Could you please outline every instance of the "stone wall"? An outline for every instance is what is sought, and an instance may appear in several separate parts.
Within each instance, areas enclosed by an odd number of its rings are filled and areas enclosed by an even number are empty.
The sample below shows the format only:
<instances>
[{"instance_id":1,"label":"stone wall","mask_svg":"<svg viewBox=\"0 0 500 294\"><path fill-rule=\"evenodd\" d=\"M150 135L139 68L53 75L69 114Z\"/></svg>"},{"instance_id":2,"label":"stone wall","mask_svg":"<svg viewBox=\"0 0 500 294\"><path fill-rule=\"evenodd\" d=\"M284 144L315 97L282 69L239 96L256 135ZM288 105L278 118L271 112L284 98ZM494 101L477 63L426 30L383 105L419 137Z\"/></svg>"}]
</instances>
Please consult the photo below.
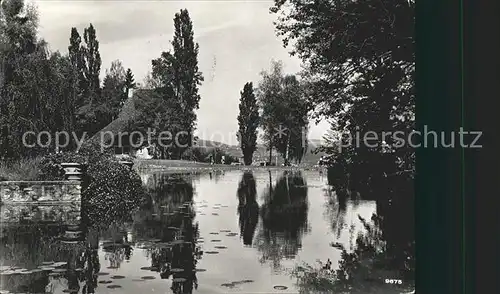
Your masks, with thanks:
<instances>
[{"instance_id":1,"label":"stone wall","mask_svg":"<svg viewBox=\"0 0 500 294\"><path fill-rule=\"evenodd\" d=\"M0 183L0 206L0 222L7 223L33 221L52 222L79 223L81 214L81 183L78 181L5 181Z\"/></svg>"}]
</instances>

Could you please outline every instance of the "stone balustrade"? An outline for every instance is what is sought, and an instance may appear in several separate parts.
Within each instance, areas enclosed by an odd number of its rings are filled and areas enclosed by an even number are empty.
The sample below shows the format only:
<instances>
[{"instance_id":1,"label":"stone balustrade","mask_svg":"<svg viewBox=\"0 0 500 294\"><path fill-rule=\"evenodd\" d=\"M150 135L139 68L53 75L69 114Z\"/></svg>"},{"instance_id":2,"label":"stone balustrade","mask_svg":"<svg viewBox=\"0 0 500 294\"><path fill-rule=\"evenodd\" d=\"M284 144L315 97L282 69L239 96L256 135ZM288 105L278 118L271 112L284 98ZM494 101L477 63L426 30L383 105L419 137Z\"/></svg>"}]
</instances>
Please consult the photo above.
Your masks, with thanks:
<instances>
[{"instance_id":1,"label":"stone balustrade","mask_svg":"<svg viewBox=\"0 0 500 294\"><path fill-rule=\"evenodd\" d=\"M57 222L63 222L67 224L76 224L80 221L81 213L81 176L80 165L73 163L67 163L62 165L66 173L66 181L0 181L0 221L3 223L16 223L28 221Z\"/></svg>"},{"instance_id":2,"label":"stone balustrade","mask_svg":"<svg viewBox=\"0 0 500 294\"><path fill-rule=\"evenodd\" d=\"M44 221L53 222L62 221L66 223L74 223L80 221L81 209L81 186L79 181L2 181L0 185L1 208L0 217L1 221L9 223L27 221Z\"/></svg>"},{"instance_id":3,"label":"stone balustrade","mask_svg":"<svg viewBox=\"0 0 500 294\"><path fill-rule=\"evenodd\" d=\"M33 204L38 205L65 202L81 202L81 185L79 181L2 181L0 184L0 190L1 202L4 204L14 204L18 203L25 204Z\"/></svg>"}]
</instances>

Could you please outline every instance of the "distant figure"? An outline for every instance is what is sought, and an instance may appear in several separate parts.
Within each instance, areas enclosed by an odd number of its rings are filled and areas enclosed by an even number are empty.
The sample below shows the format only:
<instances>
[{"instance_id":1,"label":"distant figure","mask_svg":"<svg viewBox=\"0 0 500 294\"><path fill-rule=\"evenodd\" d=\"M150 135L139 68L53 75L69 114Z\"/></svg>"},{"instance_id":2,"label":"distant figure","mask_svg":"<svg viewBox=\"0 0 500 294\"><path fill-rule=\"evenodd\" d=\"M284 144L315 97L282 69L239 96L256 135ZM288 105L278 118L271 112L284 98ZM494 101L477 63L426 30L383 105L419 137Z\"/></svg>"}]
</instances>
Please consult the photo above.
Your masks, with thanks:
<instances>
[{"instance_id":1,"label":"distant figure","mask_svg":"<svg viewBox=\"0 0 500 294\"><path fill-rule=\"evenodd\" d=\"M226 163L226 159L224 155L222 157L222 164L225 164Z\"/></svg>"}]
</instances>

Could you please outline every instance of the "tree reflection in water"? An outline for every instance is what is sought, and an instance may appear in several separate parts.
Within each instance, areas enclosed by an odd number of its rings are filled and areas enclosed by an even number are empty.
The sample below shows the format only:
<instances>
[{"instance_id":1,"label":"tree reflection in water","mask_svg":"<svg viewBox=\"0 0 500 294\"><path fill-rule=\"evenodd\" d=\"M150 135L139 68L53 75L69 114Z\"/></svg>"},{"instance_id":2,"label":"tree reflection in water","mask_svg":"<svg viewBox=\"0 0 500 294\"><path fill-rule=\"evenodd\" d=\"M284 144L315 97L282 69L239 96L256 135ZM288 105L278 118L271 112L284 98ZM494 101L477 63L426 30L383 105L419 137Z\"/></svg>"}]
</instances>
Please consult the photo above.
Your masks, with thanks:
<instances>
[{"instance_id":1,"label":"tree reflection in water","mask_svg":"<svg viewBox=\"0 0 500 294\"><path fill-rule=\"evenodd\" d=\"M283 258L294 259L302 245L302 236L307 230L307 215L308 211L307 186L305 179L300 172L284 172L273 187L270 181L270 186L264 195L264 204L262 205L260 213L262 221L262 227L258 235L258 250L262 253L261 262L271 261L273 270L280 270L281 266L281 261Z\"/></svg>"},{"instance_id":2,"label":"tree reflection in water","mask_svg":"<svg viewBox=\"0 0 500 294\"><path fill-rule=\"evenodd\" d=\"M362 188L365 193L360 196L368 200L375 200L377 204L377 214L374 214L370 220L366 220L359 217L365 228L365 232L352 237L356 240L354 248L349 249L340 244L331 244L335 247L341 249L341 259L338 267L322 264L319 268L307 265L297 267L294 275L298 277L300 292L308 293L330 291L336 291L344 293L400 293L414 287L414 250L413 179L402 175L389 178L381 177L374 185ZM344 203L360 193L336 187L327 190L327 211L338 217L332 219L332 229L339 231L345 212ZM386 285L384 280L388 278L403 280L403 286Z\"/></svg>"},{"instance_id":3,"label":"tree reflection in water","mask_svg":"<svg viewBox=\"0 0 500 294\"><path fill-rule=\"evenodd\" d=\"M199 236L198 224L194 222L195 214L193 203L194 188L187 178L175 176L166 176L161 181L161 185L156 189L152 199L153 210L160 216L157 218L147 218L147 221L141 226L135 227L136 232L141 235L142 239L157 239L157 242L151 242L148 251L151 258L151 270L159 272L162 279L167 279L172 278L172 284L171 288L175 294L186 293L192 293L193 289L197 289L198 285L196 274L196 268L197 260L201 258L202 252L197 244L197 240ZM146 230L137 230L145 226Z\"/></svg>"},{"instance_id":4,"label":"tree reflection in water","mask_svg":"<svg viewBox=\"0 0 500 294\"><path fill-rule=\"evenodd\" d=\"M239 201L238 209L240 230L240 235L242 236L244 245L252 245L254 234L258 223L259 211L259 206L256 200L256 184L255 179L251 171L245 171L242 176L237 192L237 196Z\"/></svg>"}]
</instances>

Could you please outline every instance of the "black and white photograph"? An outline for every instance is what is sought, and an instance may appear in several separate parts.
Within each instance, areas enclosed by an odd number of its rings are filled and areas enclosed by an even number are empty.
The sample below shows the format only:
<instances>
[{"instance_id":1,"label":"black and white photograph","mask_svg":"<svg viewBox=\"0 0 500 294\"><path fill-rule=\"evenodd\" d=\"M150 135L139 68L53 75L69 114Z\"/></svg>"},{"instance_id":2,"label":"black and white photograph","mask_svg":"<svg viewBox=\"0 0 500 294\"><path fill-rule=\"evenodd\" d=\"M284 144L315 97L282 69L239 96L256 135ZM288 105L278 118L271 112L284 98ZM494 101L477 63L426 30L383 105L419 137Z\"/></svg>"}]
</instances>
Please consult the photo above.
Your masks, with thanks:
<instances>
[{"instance_id":1,"label":"black and white photograph","mask_svg":"<svg viewBox=\"0 0 500 294\"><path fill-rule=\"evenodd\" d=\"M417 131L415 120L415 0L167 0L159 1L137 0L0 0L0 293L172 293L176 294L257 293L415 294L415 148L463 148L462 131L450 134L424 127L424 132Z\"/></svg>"}]
</instances>

